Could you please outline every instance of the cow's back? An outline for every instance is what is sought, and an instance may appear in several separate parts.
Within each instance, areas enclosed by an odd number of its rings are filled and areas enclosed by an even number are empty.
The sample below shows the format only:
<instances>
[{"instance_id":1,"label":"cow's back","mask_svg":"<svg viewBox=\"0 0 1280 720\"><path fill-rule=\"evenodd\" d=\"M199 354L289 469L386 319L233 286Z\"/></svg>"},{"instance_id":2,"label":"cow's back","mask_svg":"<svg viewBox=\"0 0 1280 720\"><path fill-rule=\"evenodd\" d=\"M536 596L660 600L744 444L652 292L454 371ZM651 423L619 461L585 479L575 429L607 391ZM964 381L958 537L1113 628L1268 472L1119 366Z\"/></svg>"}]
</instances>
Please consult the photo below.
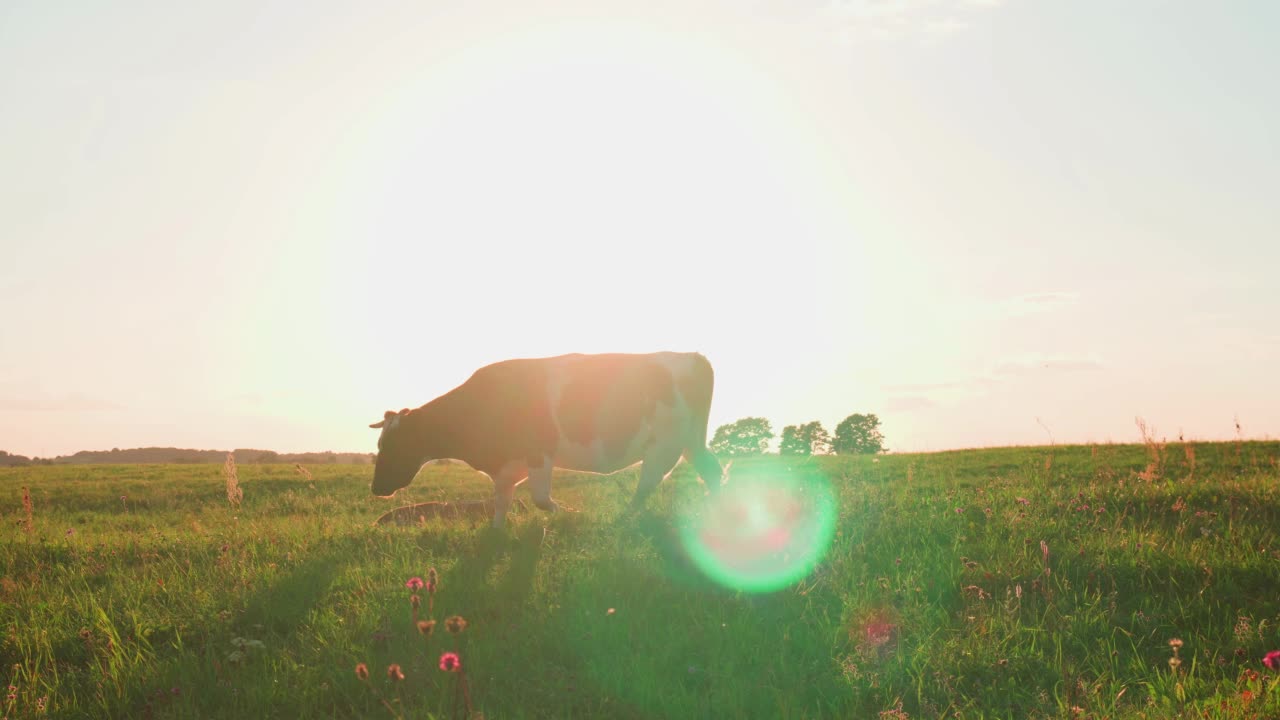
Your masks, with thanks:
<instances>
[{"instance_id":1,"label":"cow's back","mask_svg":"<svg viewBox=\"0 0 1280 720\"><path fill-rule=\"evenodd\" d=\"M559 438L557 465L606 473L639 462L646 449L660 443L674 444L682 441L700 422L705 439L705 416L709 407L712 377L709 363L699 354L666 352L647 354L568 355L548 359L548 398Z\"/></svg>"},{"instance_id":2,"label":"cow's back","mask_svg":"<svg viewBox=\"0 0 1280 720\"><path fill-rule=\"evenodd\" d=\"M645 449L660 442L675 443L674 437L689 435L691 444L705 444L706 419L710 404L713 380L710 363L698 353L661 352L648 354L577 354L503 361L478 369L467 382L441 400L441 416L448 419L441 431L458 434L457 443L472 466L492 474L509 462L525 462L533 468L549 456L557 467L595 472L611 472L639 461Z\"/></svg>"}]
</instances>

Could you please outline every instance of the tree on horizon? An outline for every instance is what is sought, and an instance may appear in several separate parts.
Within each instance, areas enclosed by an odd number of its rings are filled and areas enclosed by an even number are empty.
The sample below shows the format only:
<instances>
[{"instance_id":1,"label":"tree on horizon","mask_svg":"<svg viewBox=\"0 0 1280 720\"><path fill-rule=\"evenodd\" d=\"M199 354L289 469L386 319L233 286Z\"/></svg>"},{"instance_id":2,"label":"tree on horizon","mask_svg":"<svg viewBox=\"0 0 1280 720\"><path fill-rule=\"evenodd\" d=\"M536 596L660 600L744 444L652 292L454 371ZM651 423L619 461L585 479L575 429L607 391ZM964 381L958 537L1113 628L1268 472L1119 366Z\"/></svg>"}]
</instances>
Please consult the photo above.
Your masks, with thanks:
<instances>
[{"instance_id":1,"label":"tree on horizon","mask_svg":"<svg viewBox=\"0 0 1280 720\"><path fill-rule=\"evenodd\" d=\"M848 416L837 426L832 447L836 454L874 454L885 452L883 434L879 431L880 419L874 414L862 414L856 413Z\"/></svg>"},{"instance_id":2,"label":"tree on horizon","mask_svg":"<svg viewBox=\"0 0 1280 720\"><path fill-rule=\"evenodd\" d=\"M708 448L717 455L732 457L747 455L762 454L767 451L769 443L775 436L768 419L759 417L748 417L718 427Z\"/></svg>"},{"instance_id":3,"label":"tree on horizon","mask_svg":"<svg viewBox=\"0 0 1280 720\"><path fill-rule=\"evenodd\" d=\"M786 426L783 430L778 454L806 456L829 453L831 449L831 437L819 421L812 421L801 425L794 425Z\"/></svg>"}]
</instances>

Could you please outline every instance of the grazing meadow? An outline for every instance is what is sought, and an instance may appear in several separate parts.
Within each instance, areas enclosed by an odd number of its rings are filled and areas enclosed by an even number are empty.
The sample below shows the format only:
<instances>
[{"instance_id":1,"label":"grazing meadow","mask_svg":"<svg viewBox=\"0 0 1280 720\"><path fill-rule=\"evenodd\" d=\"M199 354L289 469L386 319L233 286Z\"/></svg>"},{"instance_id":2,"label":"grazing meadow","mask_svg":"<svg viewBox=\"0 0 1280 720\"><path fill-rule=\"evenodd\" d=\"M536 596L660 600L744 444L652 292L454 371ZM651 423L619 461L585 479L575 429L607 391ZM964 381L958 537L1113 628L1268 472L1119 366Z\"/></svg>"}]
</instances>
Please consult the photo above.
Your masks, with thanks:
<instances>
[{"instance_id":1,"label":"grazing meadow","mask_svg":"<svg viewBox=\"0 0 1280 720\"><path fill-rule=\"evenodd\" d=\"M811 573L778 591L754 593L720 585L701 573L682 543L680 527L705 499L692 468L682 463L636 517L622 514L637 480L635 469L604 477L557 472L553 494L576 511L548 515L526 502L498 532L476 517L436 518L410 526L374 526L382 512L413 502L487 499L491 483L460 464L431 464L392 501L370 496L371 465L140 465L40 466L0 469L6 519L0 535L0 674L7 689L0 718L124 718L1280 718L1280 674L1263 660L1280 646L1280 442L1160 443L992 449L869 457L760 457L735 460L729 479L777 477L831 490L838 517L829 549Z\"/></svg>"}]
</instances>

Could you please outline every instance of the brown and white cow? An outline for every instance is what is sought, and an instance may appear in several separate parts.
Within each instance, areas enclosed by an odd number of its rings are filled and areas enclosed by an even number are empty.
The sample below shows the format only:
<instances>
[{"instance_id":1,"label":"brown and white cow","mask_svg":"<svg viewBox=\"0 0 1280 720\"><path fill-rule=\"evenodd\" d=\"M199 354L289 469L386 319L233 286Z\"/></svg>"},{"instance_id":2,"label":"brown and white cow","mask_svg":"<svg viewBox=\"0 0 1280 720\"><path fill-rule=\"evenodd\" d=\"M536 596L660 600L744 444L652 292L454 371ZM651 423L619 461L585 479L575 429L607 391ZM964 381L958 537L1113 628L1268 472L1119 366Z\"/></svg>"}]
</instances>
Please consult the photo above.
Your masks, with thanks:
<instances>
[{"instance_id":1,"label":"brown and white cow","mask_svg":"<svg viewBox=\"0 0 1280 720\"><path fill-rule=\"evenodd\" d=\"M661 352L648 354L573 354L547 358L507 360L483 367L462 385L417 409L386 413L382 421L369 426L382 429L371 492L386 498L409 484L425 461L444 458L460 460L491 477L495 486L493 526L502 527L516 485L529 478L534 504L550 512L559 508L551 496L552 469L559 468L605 474L643 463L631 509L637 509L683 457L690 461L711 492L722 483L722 467L705 445L714 371L707 359L698 353Z\"/></svg>"}]
</instances>

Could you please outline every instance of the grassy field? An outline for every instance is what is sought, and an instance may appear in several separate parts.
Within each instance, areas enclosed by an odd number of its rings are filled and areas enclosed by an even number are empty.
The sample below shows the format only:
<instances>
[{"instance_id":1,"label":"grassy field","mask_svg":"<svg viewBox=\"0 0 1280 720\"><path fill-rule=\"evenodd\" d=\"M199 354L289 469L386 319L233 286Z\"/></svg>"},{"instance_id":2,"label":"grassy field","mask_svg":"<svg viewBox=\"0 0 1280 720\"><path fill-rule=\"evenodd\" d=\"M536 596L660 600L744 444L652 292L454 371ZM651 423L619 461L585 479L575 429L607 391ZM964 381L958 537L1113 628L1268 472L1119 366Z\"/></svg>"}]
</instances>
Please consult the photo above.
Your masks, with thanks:
<instances>
[{"instance_id":1,"label":"grassy field","mask_svg":"<svg viewBox=\"0 0 1280 720\"><path fill-rule=\"evenodd\" d=\"M407 527L373 528L377 515L407 501L487 498L489 485L461 466L430 466L394 503L369 496L370 466L310 466L311 479L284 465L240 465L241 508L231 507L221 465L71 466L0 469L7 521L0 537L0 670L9 689L0 716L81 718L452 717L462 676L437 669L442 651L459 653L474 714L490 718L1268 718L1280 717L1280 685L1261 657L1280 647L1280 442L1007 449L807 460L771 457L737 461L733 477L788 475L834 489L839 513L836 536L825 559L805 580L774 593L748 594L717 586L694 568L677 538L683 508L700 507L702 488L683 464L635 519L618 517L637 479L631 470L609 479L559 474L554 495L582 512L549 516L531 507L498 533L464 519ZM435 567L439 590L422 596L421 616L443 621L429 638L418 633L405 582ZM444 631L444 619L457 614L470 623L458 636ZM403 682L387 677L392 662L402 667ZM22 487L30 487L31 514L23 508ZM367 682L356 676L358 662L371 670Z\"/></svg>"}]
</instances>

